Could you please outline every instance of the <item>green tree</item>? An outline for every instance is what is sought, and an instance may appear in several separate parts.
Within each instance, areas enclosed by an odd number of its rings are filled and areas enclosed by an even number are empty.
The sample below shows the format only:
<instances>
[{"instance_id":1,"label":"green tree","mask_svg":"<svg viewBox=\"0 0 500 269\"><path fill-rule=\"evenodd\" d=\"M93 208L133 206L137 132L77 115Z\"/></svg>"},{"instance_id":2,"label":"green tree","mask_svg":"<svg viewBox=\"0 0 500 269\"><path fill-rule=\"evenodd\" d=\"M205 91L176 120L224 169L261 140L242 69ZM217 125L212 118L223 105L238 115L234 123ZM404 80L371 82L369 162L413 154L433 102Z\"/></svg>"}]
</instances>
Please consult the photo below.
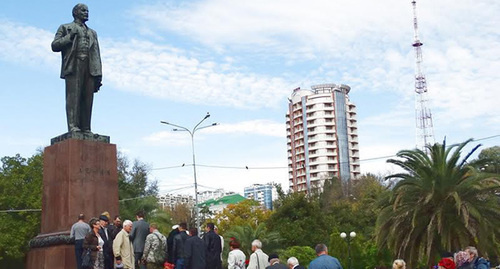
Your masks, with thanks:
<instances>
[{"instance_id":1,"label":"green tree","mask_svg":"<svg viewBox=\"0 0 500 269\"><path fill-rule=\"evenodd\" d=\"M285 264L289 257L294 257L298 259L300 265L307 267L311 261L317 257L315 250L312 247L308 246L295 246L287 248L287 249L280 252L280 261Z\"/></svg>"},{"instance_id":2,"label":"green tree","mask_svg":"<svg viewBox=\"0 0 500 269\"><path fill-rule=\"evenodd\" d=\"M290 193L278 199L275 204L276 208L274 212L267 221L267 225L270 230L278 232L283 240L283 247L300 246L314 246L318 243L324 242L328 237L331 225L328 218L321 210L318 197L307 198L304 194L296 193Z\"/></svg>"},{"instance_id":3,"label":"green tree","mask_svg":"<svg viewBox=\"0 0 500 269\"><path fill-rule=\"evenodd\" d=\"M256 228L259 224L263 223L268 219L271 214L271 211L261 207L257 201L249 199L247 199L236 204L231 204L226 207L223 211L215 215L213 222L217 225L220 234L224 235L226 231L230 230L232 226L241 226L247 224L254 228Z\"/></svg>"},{"instance_id":4,"label":"green tree","mask_svg":"<svg viewBox=\"0 0 500 269\"><path fill-rule=\"evenodd\" d=\"M425 262L429 265L436 261L436 255L444 250L456 250L468 245L475 245L486 254L497 254L499 249L496 242L499 235L500 208L496 194L500 191L500 181L482 173L467 164L467 158L479 147L476 147L463 158L461 158L461 151L471 140L461 144L447 147L445 143L428 146L429 154L419 149L401 151L396 155L401 159L392 159L387 161L401 167L405 172L390 175L387 179L398 180L390 194L381 199L382 209L377 220L377 242L380 247L388 246L394 256L404 258L409 264L410 268L415 267L419 261Z\"/></svg>"},{"instance_id":5,"label":"green tree","mask_svg":"<svg viewBox=\"0 0 500 269\"><path fill-rule=\"evenodd\" d=\"M495 147L490 147L482 150L478 156L477 160L475 161L481 170L481 171L498 174L500 173L500 146L493 146Z\"/></svg>"},{"instance_id":6,"label":"green tree","mask_svg":"<svg viewBox=\"0 0 500 269\"><path fill-rule=\"evenodd\" d=\"M183 222L188 223L186 224L190 227L194 227L195 225L195 221L194 217L195 215L195 211L193 207L186 203L177 203L171 209L170 207L163 210L166 212L171 216L172 222L172 223L179 224Z\"/></svg>"},{"instance_id":7,"label":"green tree","mask_svg":"<svg viewBox=\"0 0 500 269\"><path fill-rule=\"evenodd\" d=\"M382 178L371 174L366 174L358 178L351 183L348 196L343 195L342 189L338 180L333 178L333 184L329 183L325 180L325 192L329 192L336 195L322 195L320 198L323 205L323 212L330 216L333 229L330 235L330 243L329 247L332 254L337 256L344 266L348 268L347 244L345 240L340 238L340 233L345 231L348 235L351 231L357 232L357 236L351 240L352 263L354 268L373 268L380 265L387 264L388 260L387 255L387 251L384 247L379 249L374 243L375 235L375 223L381 208L375 203L383 194L387 192L387 187L381 183Z\"/></svg>"},{"instance_id":8,"label":"green tree","mask_svg":"<svg viewBox=\"0 0 500 269\"><path fill-rule=\"evenodd\" d=\"M149 216L149 222L158 224L158 229L162 234L166 236L170 233L172 229L171 228L173 224L178 222L174 222L172 216L171 218L170 212L162 210L156 210L152 212L151 212Z\"/></svg>"},{"instance_id":9,"label":"green tree","mask_svg":"<svg viewBox=\"0 0 500 269\"><path fill-rule=\"evenodd\" d=\"M158 191L157 181L150 181L148 177L150 169L147 165L135 159L131 167L127 158L119 152L118 157L118 185L120 204L120 214L122 218L134 220L137 212L142 210L147 215L158 209L157 197Z\"/></svg>"},{"instance_id":10,"label":"green tree","mask_svg":"<svg viewBox=\"0 0 500 269\"><path fill-rule=\"evenodd\" d=\"M41 209L42 181L43 156L40 152L27 159L23 158L19 155L12 157L4 157L1 159L0 178L0 210ZM28 250L28 242L38 234L40 230L40 220L41 216L40 212L16 212L10 213L0 212L0 230L2 234L0 237L0 268L11 268L22 267L22 262L25 254Z\"/></svg>"}]
</instances>

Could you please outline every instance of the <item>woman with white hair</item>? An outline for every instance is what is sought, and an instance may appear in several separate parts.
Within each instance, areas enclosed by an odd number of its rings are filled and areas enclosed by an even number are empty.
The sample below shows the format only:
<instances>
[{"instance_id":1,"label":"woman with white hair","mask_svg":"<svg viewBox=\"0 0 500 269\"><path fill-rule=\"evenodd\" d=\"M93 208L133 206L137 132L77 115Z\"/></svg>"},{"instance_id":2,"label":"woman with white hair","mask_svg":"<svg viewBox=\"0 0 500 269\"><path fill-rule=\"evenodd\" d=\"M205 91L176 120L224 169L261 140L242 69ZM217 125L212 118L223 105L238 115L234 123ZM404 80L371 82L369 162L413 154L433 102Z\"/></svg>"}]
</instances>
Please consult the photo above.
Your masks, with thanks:
<instances>
[{"instance_id":1,"label":"woman with white hair","mask_svg":"<svg viewBox=\"0 0 500 269\"><path fill-rule=\"evenodd\" d=\"M134 254L133 247L132 243L129 238L129 233L131 232L133 224L131 220L125 220L123 223L123 229L118 233L113 242L113 251L115 258L117 267L115 268L135 269L134 264Z\"/></svg>"},{"instance_id":2,"label":"woman with white hair","mask_svg":"<svg viewBox=\"0 0 500 269\"><path fill-rule=\"evenodd\" d=\"M268 265L269 267L268 255L264 253L261 249L262 247L262 243L260 240L256 239L251 243L253 253L250 256L250 260L247 269L265 269Z\"/></svg>"},{"instance_id":3,"label":"woman with white hair","mask_svg":"<svg viewBox=\"0 0 500 269\"><path fill-rule=\"evenodd\" d=\"M404 260L402 259L396 259L393 263L393 264L392 268L395 269L406 269L406 264Z\"/></svg>"}]
</instances>

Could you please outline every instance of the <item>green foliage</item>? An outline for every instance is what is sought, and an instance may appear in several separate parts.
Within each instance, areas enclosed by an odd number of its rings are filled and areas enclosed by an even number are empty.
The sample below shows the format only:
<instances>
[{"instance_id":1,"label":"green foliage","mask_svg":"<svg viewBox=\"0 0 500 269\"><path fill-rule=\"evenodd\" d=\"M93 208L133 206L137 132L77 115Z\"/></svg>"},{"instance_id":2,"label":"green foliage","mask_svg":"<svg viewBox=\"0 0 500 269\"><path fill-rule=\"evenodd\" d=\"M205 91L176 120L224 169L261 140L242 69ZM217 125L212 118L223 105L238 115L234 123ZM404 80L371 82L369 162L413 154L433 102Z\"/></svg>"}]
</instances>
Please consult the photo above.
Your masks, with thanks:
<instances>
[{"instance_id":1,"label":"green foliage","mask_svg":"<svg viewBox=\"0 0 500 269\"><path fill-rule=\"evenodd\" d=\"M212 221L217 225L219 233L223 235L234 226L241 226L247 224L255 228L260 224L265 222L269 217L271 215L271 211L261 207L257 201L251 199L247 199L236 204L231 204L226 207L223 211L215 215L214 219Z\"/></svg>"},{"instance_id":2,"label":"green foliage","mask_svg":"<svg viewBox=\"0 0 500 269\"><path fill-rule=\"evenodd\" d=\"M384 265L390 264L392 262L390 254L386 248L381 251L377 248L375 240L371 239L372 235L366 236L361 233L357 233L356 237L352 238L349 237L350 230L344 230L347 235L347 239L341 239L339 231L334 231L330 236L329 254L333 255L338 258L344 269L345 268L349 268L349 249L348 240L350 240L350 248L352 268L360 268L369 269Z\"/></svg>"},{"instance_id":3,"label":"green foliage","mask_svg":"<svg viewBox=\"0 0 500 269\"><path fill-rule=\"evenodd\" d=\"M478 159L475 161L480 165L478 165L481 170L485 172L499 174L500 172L500 146L493 146L495 147L490 147L482 150L478 156Z\"/></svg>"},{"instance_id":4,"label":"green foliage","mask_svg":"<svg viewBox=\"0 0 500 269\"><path fill-rule=\"evenodd\" d=\"M386 264L390 261L390 257L388 257L386 248L378 248L375 244L375 224L377 216L380 212L380 208L377 204L378 199L388 192L387 187L381 183L382 178L371 174L366 174L353 181L349 186L343 186L339 179L335 178L326 179L324 185L324 191L319 197L322 212L327 215L331 226L330 241L329 247L331 255L336 255L344 266L348 268L348 250L346 241L340 238L340 233L345 231L348 235L351 231L357 232L357 236L351 241L352 259L354 268L373 268L377 266Z\"/></svg>"},{"instance_id":5,"label":"green foliage","mask_svg":"<svg viewBox=\"0 0 500 269\"><path fill-rule=\"evenodd\" d=\"M328 238L331 227L328 221L328 217L321 210L319 200L315 198L307 198L304 194L290 193L278 199L275 204L276 208L274 212L266 222L269 229L278 232L283 240L283 247L300 246L314 246L318 243L324 242L325 238Z\"/></svg>"},{"instance_id":6,"label":"green foliage","mask_svg":"<svg viewBox=\"0 0 500 269\"><path fill-rule=\"evenodd\" d=\"M175 222L173 221L171 216L168 211L160 210L155 210L149 214L149 222L158 224L158 229L163 235L168 236L172 229L171 228Z\"/></svg>"},{"instance_id":7,"label":"green foliage","mask_svg":"<svg viewBox=\"0 0 500 269\"><path fill-rule=\"evenodd\" d=\"M277 252L280 246L280 235L276 232L269 231L264 223L262 223L254 227L249 224L245 224L240 226L234 226L229 230L225 233L225 241L229 242L230 238L233 237L237 239L241 244L241 249L245 254L248 258L252 252L251 249L251 242L256 239L258 239L262 242L263 246L263 251L267 253Z\"/></svg>"},{"instance_id":8,"label":"green foliage","mask_svg":"<svg viewBox=\"0 0 500 269\"><path fill-rule=\"evenodd\" d=\"M377 242L380 247L389 247L395 256L404 258L408 263L410 268L416 266L418 261L425 262L429 265L436 261L436 255L444 250L457 250L469 245L476 245L485 255L498 254L497 238L500 234L500 207L496 193L500 193L500 181L480 172L467 164L467 159L477 148L476 146L465 158L461 158L461 150L472 140L468 140L462 144L446 147L446 143L429 146L429 154L421 150L402 150L396 155L401 159L392 159L388 161L402 168L405 172L391 175L387 178L398 180L390 195L383 196L380 203L383 207L377 219Z\"/></svg>"},{"instance_id":9,"label":"green foliage","mask_svg":"<svg viewBox=\"0 0 500 269\"><path fill-rule=\"evenodd\" d=\"M41 209L42 180L43 156L41 152L27 159L23 158L19 155L12 157L3 157L1 160L2 165L0 169L0 210L21 209ZM0 213L0 230L2 234L0 237L0 265L4 264L5 260L16 261L21 261L28 249L28 242L39 233L41 216L40 212L20 212L18 213Z\"/></svg>"},{"instance_id":10,"label":"green foliage","mask_svg":"<svg viewBox=\"0 0 500 269\"><path fill-rule=\"evenodd\" d=\"M297 258L299 262L299 264L305 267L308 267L309 263L314 259L316 258L316 253L314 249L312 247L308 246L292 246L283 251L279 252L280 262L286 264L288 258L293 257Z\"/></svg>"},{"instance_id":11,"label":"green foliage","mask_svg":"<svg viewBox=\"0 0 500 269\"><path fill-rule=\"evenodd\" d=\"M119 153L118 156L118 184L120 204L120 214L123 219L127 219L134 220L137 212L142 210L147 216L158 209L157 199L158 189L156 181L152 182L148 181L149 167L138 160L134 161L131 167L128 160L126 157Z\"/></svg>"}]
</instances>

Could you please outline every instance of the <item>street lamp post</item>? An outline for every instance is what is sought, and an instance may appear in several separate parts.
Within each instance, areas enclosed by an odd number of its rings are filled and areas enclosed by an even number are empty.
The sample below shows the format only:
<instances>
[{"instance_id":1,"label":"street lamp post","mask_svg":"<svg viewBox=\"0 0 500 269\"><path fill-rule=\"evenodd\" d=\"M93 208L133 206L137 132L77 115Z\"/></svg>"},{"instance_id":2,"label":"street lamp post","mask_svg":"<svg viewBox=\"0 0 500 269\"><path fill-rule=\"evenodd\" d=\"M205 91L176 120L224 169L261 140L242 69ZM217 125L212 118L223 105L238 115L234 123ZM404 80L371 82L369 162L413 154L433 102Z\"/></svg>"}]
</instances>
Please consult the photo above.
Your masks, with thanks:
<instances>
[{"instance_id":1,"label":"street lamp post","mask_svg":"<svg viewBox=\"0 0 500 269\"><path fill-rule=\"evenodd\" d=\"M196 131L218 125L218 123L213 123L209 125L205 126L200 126L206 119L210 117L210 114L207 112L206 116L197 124L191 130L185 127L168 122L162 120L161 123L172 126L177 128L172 129L172 131L184 131L189 133L191 137L192 150L193 168L194 179L195 197L195 205L196 217L195 215L197 230L198 228L198 234L200 234L200 221L198 203L198 189L196 169L195 149L194 142L194 136Z\"/></svg>"},{"instance_id":2,"label":"street lamp post","mask_svg":"<svg viewBox=\"0 0 500 269\"><path fill-rule=\"evenodd\" d=\"M349 237L346 236L348 235L344 232L341 233L340 236L340 237L346 240L348 245L348 255L349 265L349 269L352 269L352 263L350 247L350 242L355 236L356 238L356 234L354 231L350 232Z\"/></svg>"}]
</instances>

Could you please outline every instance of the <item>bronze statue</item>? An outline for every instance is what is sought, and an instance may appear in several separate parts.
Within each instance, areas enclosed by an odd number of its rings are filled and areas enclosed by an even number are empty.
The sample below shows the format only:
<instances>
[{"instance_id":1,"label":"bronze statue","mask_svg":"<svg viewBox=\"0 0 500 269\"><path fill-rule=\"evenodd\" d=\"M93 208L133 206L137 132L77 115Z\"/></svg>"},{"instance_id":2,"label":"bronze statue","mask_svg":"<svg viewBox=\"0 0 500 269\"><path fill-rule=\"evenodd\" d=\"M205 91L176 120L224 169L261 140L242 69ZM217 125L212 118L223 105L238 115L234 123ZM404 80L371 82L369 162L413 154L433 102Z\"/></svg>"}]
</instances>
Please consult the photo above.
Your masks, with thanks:
<instances>
[{"instance_id":1,"label":"bronze statue","mask_svg":"<svg viewBox=\"0 0 500 269\"><path fill-rule=\"evenodd\" d=\"M55 52L61 52L62 56L61 78L65 79L66 87L66 109L68 129L69 132L91 132L91 120L93 97L94 93L100 89L102 77L102 70L99 47L96 32L88 27L85 23L88 19L88 7L84 4L77 4L73 9L72 13L74 18L73 22L61 25L58 29L52 44L52 50Z\"/></svg>"}]
</instances>

